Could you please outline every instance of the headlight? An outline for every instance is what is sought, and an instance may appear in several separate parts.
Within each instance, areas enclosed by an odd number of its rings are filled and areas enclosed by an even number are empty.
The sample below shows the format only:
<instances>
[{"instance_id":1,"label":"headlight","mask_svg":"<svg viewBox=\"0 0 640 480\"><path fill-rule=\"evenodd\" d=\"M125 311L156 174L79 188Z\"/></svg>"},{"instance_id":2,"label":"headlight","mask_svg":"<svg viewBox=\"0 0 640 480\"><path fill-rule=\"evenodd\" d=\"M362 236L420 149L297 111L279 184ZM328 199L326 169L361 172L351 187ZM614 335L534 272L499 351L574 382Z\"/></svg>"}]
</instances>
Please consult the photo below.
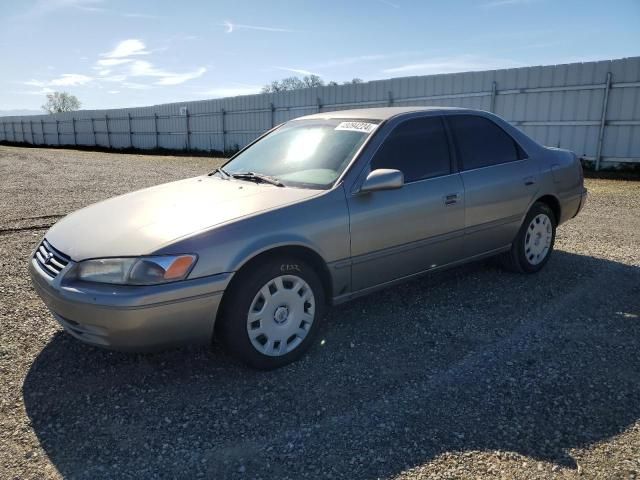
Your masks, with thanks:
<instances>
[{"instance_id":1,"label":"headlight","mask_svg":"<svg viewBox=\"0 0 640 480\"><path fill-rule=\"evenodd\" d=\"M194 255L179 255L177 256L155 256L132 258L112 258L88 260L79 262L76 268L77 279L85 281L114 284L133 285L150 285L170 282L185 279L198 258Z\"/></svg>"}]
</instances>

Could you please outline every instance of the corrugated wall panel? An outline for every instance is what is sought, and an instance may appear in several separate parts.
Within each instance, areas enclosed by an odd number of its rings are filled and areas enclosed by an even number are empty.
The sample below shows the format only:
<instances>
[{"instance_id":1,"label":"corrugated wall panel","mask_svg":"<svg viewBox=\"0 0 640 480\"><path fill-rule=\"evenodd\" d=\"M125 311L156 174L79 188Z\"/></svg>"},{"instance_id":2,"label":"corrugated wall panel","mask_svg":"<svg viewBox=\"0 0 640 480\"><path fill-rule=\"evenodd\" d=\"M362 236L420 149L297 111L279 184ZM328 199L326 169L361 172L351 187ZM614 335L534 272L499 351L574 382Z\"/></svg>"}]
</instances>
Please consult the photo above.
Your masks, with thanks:
<instances>
[{"instance_id":1,"label":"corrugated wall panel","mask_svg":"<svg viewBox=\"0 0 640 480\"><path fill-rule=\"evenodd\" d=\"M153 148L219 150L242 147L276 124L311 113L393 104L398 106L419 105L450 106L491 110L517 126L543 144L571 149L582 155L593 158L597 151L607 72L612 74L608 100L602 152L602 160L640 161L640 57L624 59L550 66L539 66L489 71L395 78L358 84L327 86L294 91L168 104L127 109L91 110L50 115L0 118L0 140L51 145L95 145L113 148ZM496 94L492 104L492 87L495 81Z\"/></svg>"}]
</instances>

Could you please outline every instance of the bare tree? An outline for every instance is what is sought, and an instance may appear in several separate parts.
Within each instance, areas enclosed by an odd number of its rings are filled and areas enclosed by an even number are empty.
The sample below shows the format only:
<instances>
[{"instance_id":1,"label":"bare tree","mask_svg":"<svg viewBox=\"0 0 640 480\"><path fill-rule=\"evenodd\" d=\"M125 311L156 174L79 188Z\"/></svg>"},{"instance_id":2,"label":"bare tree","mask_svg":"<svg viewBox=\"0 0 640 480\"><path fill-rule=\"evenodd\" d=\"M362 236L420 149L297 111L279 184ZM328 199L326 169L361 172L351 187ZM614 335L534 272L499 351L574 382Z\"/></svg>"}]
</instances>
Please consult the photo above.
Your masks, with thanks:
<instances>
[{"instance_id":1,"label":"bare tree","mask_svg":"<svg viewBox=\"0 0 640 480\"><path fill-rule=\"evenodd\" d=\"M78 110L81 106L81 102L75 96L65 92L54 92L50 94L47 94L47 103L41 108L51 114L72 111Z\"/></svg>"},{"instance_id":2,"label":"bare tree","mask_svg":"<svg viewBox=\"0 0 640 480\"><path fill-rule=\"evenodd\" d=\"M301 78L294 76L285 78L281 80L272 81L272 82L262 88L262 93L274 93L284 91L288 91L306 88L316 87L325 85L324 81L319 76L311 74Z\"/></svg>"},{"instance_id":3,"label":"bare tree","mask_svg":"<svg viewBox=\"0 0 640 480\"><path fill-rule=\"evenodd\" d=\"M318 76L313 74L311 74L303 77L302 81L304 85L304 88L325 86L325 84L323 80Z\"/></svg>"},{"instance_id":4,"label":"bare tree","mask_svg":"<svg viewBox=\"0 0 640 480\"><path fill-rule=\"evenodd\" d=\"M335 86L340 85L335 81L330 81L326 84L319 76L312 74L300 78L295 76L285 78L281 80L276 80L266 85L262 89L262 93L275 93L284 91L288 91L306 88L325 86ZM354 78L341 84L345 85L363 83L363 80L359 78Z\"/></svg>"}]
</instances>

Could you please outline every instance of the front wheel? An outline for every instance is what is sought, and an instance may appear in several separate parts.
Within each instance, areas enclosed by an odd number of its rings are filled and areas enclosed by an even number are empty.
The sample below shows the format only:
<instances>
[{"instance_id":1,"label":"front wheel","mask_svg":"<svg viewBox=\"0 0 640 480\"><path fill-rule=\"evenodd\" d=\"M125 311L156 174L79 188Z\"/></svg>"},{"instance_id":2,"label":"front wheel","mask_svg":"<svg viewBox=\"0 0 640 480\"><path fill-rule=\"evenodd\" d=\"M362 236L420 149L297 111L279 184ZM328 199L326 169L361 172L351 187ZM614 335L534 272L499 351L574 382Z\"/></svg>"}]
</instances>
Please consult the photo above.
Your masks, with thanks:
<instances>
[{"instance_id":1,"label":"front wheel","mask_svg":"<svg viewBox=\"0 0 640 480\"><path fill-rule=\"evenodd\" d=\"M323 286L316 272L302 260L291 258L268 259L264 263L239 274L233 283L223 304L218 332L225 346L237 358L255 368L268 370L285 365L299 358L309 347L318 328L324 312L325 300Z\"/></svg>"},{"instance_id":2,"label":"front wheel","mask_svg":"<svg viewBox=\"0 0 640 480\"><path fill-rule=\"evenodd\" d=\"M532 207L528 213L513 243L510 251L505 253L502 258L504 266L513 271L525 273L533 273L542 269L548 260L553 250L556 232L556 220L553 212L545 203L537 202Z\"/></svg>"}]
</instances>

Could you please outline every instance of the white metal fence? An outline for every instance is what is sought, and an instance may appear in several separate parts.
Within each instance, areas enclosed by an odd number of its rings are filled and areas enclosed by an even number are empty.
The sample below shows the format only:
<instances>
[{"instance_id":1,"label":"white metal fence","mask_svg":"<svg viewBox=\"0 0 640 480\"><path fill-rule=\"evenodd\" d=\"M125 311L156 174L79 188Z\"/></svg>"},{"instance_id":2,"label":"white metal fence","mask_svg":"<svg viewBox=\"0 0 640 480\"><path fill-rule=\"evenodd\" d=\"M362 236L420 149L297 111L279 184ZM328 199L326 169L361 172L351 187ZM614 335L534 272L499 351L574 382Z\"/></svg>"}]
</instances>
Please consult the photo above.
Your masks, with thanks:
<instances>
[{"instance_id":1,"label":"white metal fence","mask_svg":"<svg viewBox=\"0 0 640 480\"><path fill-rule=\"evenodd\" d=\"M610 166L622 163L640 163L640 57L615 60L463 73L397 78L350 85L318 87L294 91L124 109L81 111L52 115L0 117L0 140L41 145L71 145L100 146L110 148L228 150L243 146L274 125L302 115L335 110L392 105L399 106L426 105L467 107L495 112L545 145L571 149L597 165Z\"/></svg>"}]
</instances>

